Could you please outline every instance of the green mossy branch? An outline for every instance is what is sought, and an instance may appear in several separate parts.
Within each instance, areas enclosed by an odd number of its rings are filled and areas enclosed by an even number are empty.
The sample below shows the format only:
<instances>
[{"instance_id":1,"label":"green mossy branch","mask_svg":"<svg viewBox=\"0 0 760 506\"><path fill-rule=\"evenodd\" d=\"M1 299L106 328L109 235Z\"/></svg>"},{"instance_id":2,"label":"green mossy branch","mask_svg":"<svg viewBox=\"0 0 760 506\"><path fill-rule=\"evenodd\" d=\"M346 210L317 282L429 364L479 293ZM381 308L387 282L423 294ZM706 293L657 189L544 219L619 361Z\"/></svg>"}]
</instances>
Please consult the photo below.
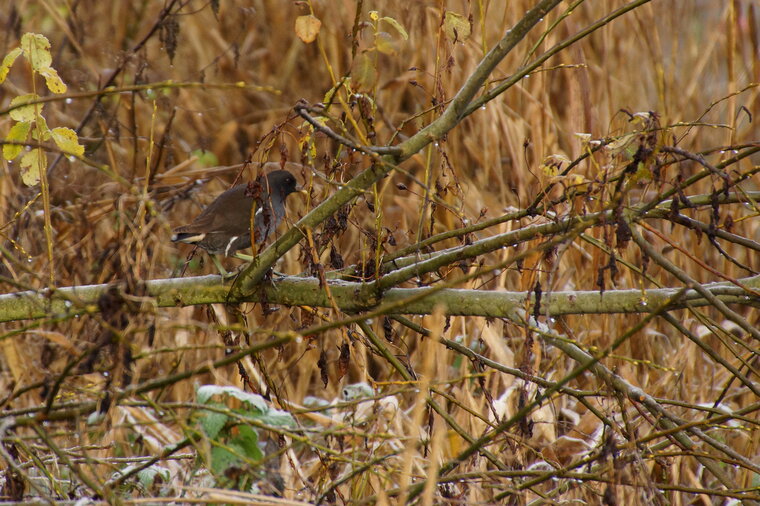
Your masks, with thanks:
<instances>
[{"instance_id":1,"label":"green mossy branch","mask_svg":"<svg viewBox=\"0 0 760 506\"><path fill-rule=\"evenodd\" d=\"M387 314L430 314L435 307L443 305L447 315L494 317L515 319L525 306L533 304L533 295L525 292L500 292L464 289L428 287L422 288L393 288L384 292L380 301L366 283L333 281L329 283L332 296L340 309L348 314L374 309L380 304L395 307ZM217 274L190 278L149 280L145 283L146 295L138 299L152 307L176 307L201 304L236 302L263 302L293 306L331 307L330 301L316 278L282 277L243 298L231 298L229 284L223 283ZM681 288L663 288L647 290L567 291L560 291L543 294L541 315L556 316L575 314L645 314L677 293ZM4 322L53 317L57 318L98 312L97 303L111 285L101 284L36 291L25 291L0 295L0 322ZM703 284L689 290L676 302L667 307L668 311L692 307L713 305L702 294L729 304L760 306L760 298L729 282ZM737 280L746 289L760 290L760 275Z\"/></svg>"}]
</instances>

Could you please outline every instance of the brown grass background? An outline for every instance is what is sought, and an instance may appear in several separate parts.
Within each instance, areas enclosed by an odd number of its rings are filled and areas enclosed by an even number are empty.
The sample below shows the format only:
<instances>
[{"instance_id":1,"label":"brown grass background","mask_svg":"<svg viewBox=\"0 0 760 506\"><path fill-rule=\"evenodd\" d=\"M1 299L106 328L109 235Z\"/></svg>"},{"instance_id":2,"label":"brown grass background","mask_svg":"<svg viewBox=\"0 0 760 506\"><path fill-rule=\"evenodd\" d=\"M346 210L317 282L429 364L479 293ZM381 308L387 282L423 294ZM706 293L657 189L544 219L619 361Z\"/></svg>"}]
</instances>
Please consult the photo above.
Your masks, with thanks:
<instances>
[{"instance_id":1,"label":"brown grass background","mask_svg":"<svg viewBox=\"0 0 760 506\"><path fill-rule=\"evenodd\" d=\"M52 43L53 63L72 93L93 92L120 66L114 86L163 82L203 82L205 86L161 89L107 96L95 107L94 94L45 105L47 124L77 128L91 106L95 111L79 132L89 159L123 177L122 182L93 167L61 158L50 174L55 263L47 262L40 189L23 186L15 164L3 160L0 194L3 291L45 287L52 268L57 287L211 273L214 268L201 252L185 267L191 247L169 243L170 229L188 221L237 177L252 178L259 164L239 175L243 160L306 162L332 178L330 183L299 170L298 181L313 187L310 202L292 198L288 221L296 220L369 163L317 134L317 158L306 160L298 144L306 130L291 108L299 98L317 104L333 84L327 63L338 78L351 72L355 0L310 2L323 24L318 44L303 44L294 34L295 17L308 13L307 2L254 0L222 2L216 15L206 1L183 2L174 59L157 33L135 52L131 51L158 20L164 2L8 1L0 13L0 54L7 54L27 30L46 35ZM730 146L758 142L758 87L728 96L760 80L758 6L751 1L656 1L647 4L577 43L463 122L444 141L417 154L402 166L412 174L445 188L449 210L438 207L433 218L420 216L422 188L401 173L381 182L383 224L396 239L389 251L415 243L419 232L436 233L526 206L548 182L539 165L551 154L573 159L584 152L580 132L599 138L633 131L627 112L656 111L663 126L695 121L716 126L675 127L668 131L685 150L708 152L712 164L731 154ZM281 406L300 405L308 395L334 400L348 383L369 382L383 401L341 426L345 409L307 436L346 455L335 460L303 443L270 444L259 489L311 502L359 464L394 453L346 480L329 498L339 502L390 501L385 493L429 475L429 464L452 458L468 444L438 417L429 417L415 389L372 352L356 328L331 331L242 362L254 386ZM376 144L387 143L397 127L407 137L432 120L431 100L449 101L484 54L533 3L528 1L402 1L364 2L363 22L373 9L399 20L410 36L405 42L389 27L396 53L377 57ZM154 310L145 306L128 314L116 346L104 346L87 371L68 371L59 395L62 403L104 398L104 392L138 382L188 370L225 355L221 326L238 321L221 306ZM49 424L50 434L87 476L102 484L131 457L145 457L180 439L189 411L175 403L192 402L195 384L242 385L237 367L229 366L109 408L104 421L92 428L81 419ZM710 406L727 389L721 405L736 410L759 401L699 348L658 319L621 346L604 364L654 397ZM582 499L594 505L609 495L620 503L726 504L720 497L686 492L686 488L721 488L693 457L670 445L651 450L629 444L625 463L594 471L601 479L547 481L511 497L514 501ZM478 438L495 412L513 414L521 392L534 392L514 376L476 367L451 350L395 324L391 351L440 393L433 395L466 432ZM73 319L4 324L0 362L0 390L9 395L2 408L19 416L45 400L45 392L77 353L105 340L108 326L99 315ZM558 395L533 414L533 436L513 432L489 449L516 471L547 469L544 458L567 463L584 453L557 443L567 431L581 440L602 429L601 421L569 395ZM595 290L596 271L609 257L580 240L554 258L531 256L520 271L511 267L462 287L529 292L539 279L545 290ZM525 331L505 321L439 316L414 318L438 335L458 341L509 367L525 366ZM528 478L492 474L482 456L460 464L461 481L423 496L434 502L488 503ZM640 315L577 315L556 322L556 328L585 348L604 348L641 319ZM348 231L334 243L348 264L371 258L375 215L366 204L369 194L352 209ZM190 457L171 462L172 481L144 491L123 491L124 497L193 494L212 484ZM42 467L56 480L67 480L66 464L23 428L12 435L27 437L21 457L28 480L43 481ZM282 307L268 314L259 304L241 307L248 329L299 329L314 320L307 309ZM601 394L592 404L614 424L642 438L657 429L628 401ZM624 3L616 0L587 0L537 47L539 53ZM729 277L747 276L691 231L663 224L656 223L671 239ZM713 331L691 311L674 312L679 321L732 363L740 364L720 329L732 330L715 311L701 311L718 325ZM737 428L715 428L716 436L758 465L757 411L753 411ZM577 364L537 340L529 364L535 374L556 382ZM452 44L439 28L444 8L474 17L473 34L467 42ZM494 81L508 76L529 57L528 50L559 13L553 13L496 69ZM17 64L0 90L0 107L30 89L30 70ZM701 283L716 277L650 234L653 245ZM759 228L751 207L731 207L735 233L756 240ZM724 459L724 471L739 488L758 488L758 474ZM602 154L575 171L591 180L621 160ZM757 250L726 244L727 251L744 264L758 270ZM278 271L294 274L304 270L297 247L278 264ZM628 269L621 269L614 288L651 287ZM338 378L338 347L350 342L351 361L347 376ZM599 379L587 374L571 382L576 389L605 390ZM653 264L648 272L665 287L680 284ZM481 238L533 222L508 222L478 233ZM317 362L323 350L328 359L328 385L323 384ZM373 45L368 27L357 40L359 53ZM631 246L620 255L638 266L642 255ZM694 410L668 405L681 418L701 418ZM760 161L756 154L733 167L745 172ZM486 265L505 259L506 250L482 257ZM750 353L748 376L756 381L757 355ZM710 178L690 189L690 193L711 192ZM653 188L643 186L629 197L644 201ZM748 322L758 322L756 310L737 309ZM588 232L604 242L611 231L599 228ZM756 344L736 330L736 338L756 350ZM320 308L320 316L328 321L341 316ZM6 115L0 119L3 136L12 123ZM756 176L743 184L745 190L757 190ZM239 82L252 86L241 88L212 86ZM700 169L693 163L682 170L687 176ZM654 483L667 483L683 490L671 491ZM706 220L710 209L692 214ZM371 325L382 336L381 321ZM241 263L227 258L228 269ZM123 359L127 347L134 362ZM152 407L166 403L160 415Z\"/></svg>"}]
</instances>

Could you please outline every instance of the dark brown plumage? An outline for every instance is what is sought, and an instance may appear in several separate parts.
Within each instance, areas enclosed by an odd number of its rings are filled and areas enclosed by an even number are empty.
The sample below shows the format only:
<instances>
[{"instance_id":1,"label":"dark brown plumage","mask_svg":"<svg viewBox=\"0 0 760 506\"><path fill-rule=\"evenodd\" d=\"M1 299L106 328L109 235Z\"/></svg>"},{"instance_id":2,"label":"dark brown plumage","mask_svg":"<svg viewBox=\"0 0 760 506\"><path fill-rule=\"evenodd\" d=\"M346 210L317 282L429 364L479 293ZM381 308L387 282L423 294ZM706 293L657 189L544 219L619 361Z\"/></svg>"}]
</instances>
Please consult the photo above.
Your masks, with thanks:
<instances>
[{"instance_id":1,"label":"dark brown plumage","mask_svg":"<svg viewBox=\"0 0 760 506\"><path fill-rule=\"evenodd\" d=\"M258 192L256 199L256 213L254 221L256 243L260 243L270 236L285 216L285 202L288 195L297 191L296 179L289 171L277 170L268 174L265 179L261 177L257 180L260 186L245 183L236 185L221 194L194 219L190 224L178 227L173 232L171 241L193 244L205 249L211 254L223 254L229 256L238 250L247 248L251 246L250 227L250 215L254 199L253 194Z\"/></svg>"}]
</instances>

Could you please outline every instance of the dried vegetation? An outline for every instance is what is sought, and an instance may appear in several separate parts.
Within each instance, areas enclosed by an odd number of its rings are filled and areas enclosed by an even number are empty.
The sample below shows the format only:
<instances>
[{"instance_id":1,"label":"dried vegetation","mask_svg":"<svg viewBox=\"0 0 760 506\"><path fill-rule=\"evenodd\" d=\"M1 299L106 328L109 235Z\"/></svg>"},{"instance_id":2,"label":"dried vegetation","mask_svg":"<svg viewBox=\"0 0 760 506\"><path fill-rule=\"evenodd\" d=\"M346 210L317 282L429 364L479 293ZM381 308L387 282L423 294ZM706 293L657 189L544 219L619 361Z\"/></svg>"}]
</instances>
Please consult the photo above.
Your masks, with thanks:
<instances>
[{"instance_id":1,"label":"dried vegetation","mask_svg":"<svg viewBox=\"0 0 760 506\"><path fill-rule=\"evenodd\" d=\"M488 51L535 1L215 1L115 2L15 1L0 13L0 53L7 54L26 31L45 34L52 43L53 64L70 89L45 108L48 124L77 128L89 164L50 154L50 209L54 263L49 263L40 188L24 186L15 164L4 161L0 190L3 292L57 286L116 283L80 313L3 324L0 356L2 499L74 501L80 497L129 504L147 496L176 501L372 503L550 503L578 499L590 504L726 504L760 499L758 312L758 220L760 12L753 0L647 2L559 53L408 159L285 254L276 270L318 276L353 265L348 281L371 283L382 261L404 248L414 258L524 229L524 236L481 248L394 282L400 288L439 286L474 290L446 300L461 316L447 316L442 308L405 315L403 305L383 316L335 325L349 316L333 307L255 303L156 308L141 281L215 273L205 254L169 242L172 227L184 223L235 180L253 178L265 161L307 164L295 174L311 191L306 202L292 197L288 223L292 224L370 165L373 157L340 145L326 130L377 146L400 144L439 116ZM483 91L497 87L524 64L623 5L622 0L561 2L489 75ZM30 70L19 65L0 88L0 109L31 88ZM305 116L338 84L323 131L316 131L293 109L301 98ZM311 6L322 25L316 42L305 44L294 33L295 20ZM512 294L515 302L488 310L473 291ZM420 248L417 242L459 228L461 232ZM390 21L373 21L371 9L398 22L409 39ZM701 291L699 283L724 282L725 286ZM0 115L3 137L12 122ZM658 299L654 288L675 288ZM319 333L304 330L335 324ZM120 93L98 92L113 85Z\"/></svg>"}]
</instances>

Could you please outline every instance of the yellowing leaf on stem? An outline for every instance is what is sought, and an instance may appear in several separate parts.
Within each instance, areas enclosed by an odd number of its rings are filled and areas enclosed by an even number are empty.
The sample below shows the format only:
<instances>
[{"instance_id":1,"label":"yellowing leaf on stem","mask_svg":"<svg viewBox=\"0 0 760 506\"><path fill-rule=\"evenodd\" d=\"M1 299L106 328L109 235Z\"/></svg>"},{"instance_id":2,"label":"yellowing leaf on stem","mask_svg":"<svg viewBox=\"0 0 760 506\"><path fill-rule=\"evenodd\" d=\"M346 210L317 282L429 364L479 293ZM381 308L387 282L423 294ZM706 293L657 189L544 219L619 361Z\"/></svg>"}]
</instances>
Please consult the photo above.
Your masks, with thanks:
<instances>
[{"instance_id":1,"label":"yellowing leaf on stem","mask_svg":"<svg viewBox=\"0 0 760 506\"><path fill-rule=\"evenodd\" d=\"M310 43L314 41L319 33L322 23L318 18L312 15L305 15L296 18L295 25L295 31L297 36L305 43Z\"/></svg>"},{"instance_id":2,"label":"yellowing leaf on stem","mask_svg":"<svg viewBox=\"0 0 760 506\"><path fill-rule=\"evenodd\" d=\"M316 147L314 143L314 126L305 121L301 128L302 134L299 138L298 141L299 150L303 153L307 153L312 158L316 158L317 154ZM324 121L320 121L320 123L324 123Z\"/></svg>"},{"instance_id":3,"label":"yellowing leaf on stem","mask_svg":"<svg viewBox=\"0 0 760 506\"><path fill-rule=\"evenodd\" d=\"M632 182L641 183L652 181L654 177L652 171L642 162L640 162L637 167L636 171L631 178Z\"/></svg>"},{"instance_id":4,"label":"yellowing leaf on stem","mask_svg":"<svg viewBox=\"0 0 760 506\"><path fill-rule=\"evenodd\" d=\"M616 140L607 144L604 148L613 155L617 155L625 150L638 138L639 134L637 133L629 133L621 136Z\"/></svg>"},{"instance_id":5,"label":"yellowing leaf on stem","mask_svg":"<svg viewBox=\"0 0 760 506\"><path fill-rule=\"evenodd\" d=\"M21 48L15 48L8 53L3 59L2 63L0 65L0 83L4 82L11 67L19 55L23 53Z\"/></svg>"},{"instance_id":6,"label":"yellowing leaf on stem","mask_svg":"<svg viewBox=\"0 0 760 506\"><path fill-rule=\"evenodd\" d=\"M69 128L63 127L57 127L50 131L52 139L61 150L68 154L73 154L81 157L84 153L84 147L78 141L78 137L75 131Z\"/></svg>"},{"instance_id":7,"label":"yellowing leaf on stem","mask_svg":"<svg viewBox=\"0 0 760 506\"><path fill-rule=\"evenodd\" d=\"M49 50L51 44L46 37L42 35L33 33L25 33L21 39L21 47L33 70L38 71L42 69L49 68L52 62L52 57Z\"/></svg>"},{"instance_id":8,"label":"yellowing leaf on stem","mask_svg":"<svg viewBox=\"0 0 760 506\"><path fill-rule=\"evenodd\" d=\"M10 111L9 114L12 119L16 121L25 121L30 122L34 120L36 115L35 110L40 113L41 113L44 104L31 104L29 105L23 105ZM19 105L39 100L39 96L35 94L28 94L15 97L11 100L10 107L15 107Z\"/></svg>"},{"instance_id":9,"label":"yellowing leaf on stem","mask_svg":"<svg viewBox=\"0 0 760 506\"><path fill-rule=\"evenodd\" d=\"M570 160L563 155L557 154L553 154L546 157L540 167L540 168L545 175L550 177L556 177L563 168L570 164Z\"/></svg>"},{"instance_id":10,"label":"yellowing leaf on stem","mask_svg":"<svg viewBox=\"0 0 760 506\"><path fill-rule=\"evenodd\" d=\"M391 36L386 32L380 32L376 34L375 41L375 46L379 52L390 55L396 52Z\"/></svg>"},{"instance_id":11,"label":"yellowing leaf on stem","mask_svg":"<svg viewBox=\"0 0 760 506\"><path fill-rule=\"evenodd\" d=\"M47 87L50 91L56 94L61 94L66 92L67 88L66 84L62 81L55 69L51 67L46 67L48 68L39 69L39 73L45 78Z\"/></svg>"},{"instance_id":12,"label":"yellowing leaf on stem","mask_svg":"<svg viewBox=\"0 0 760 506\"><path fill-rule=\"evenodd\" d=\"M22 142L26 141L31 126L31 122L17 122L10 130L5 140L12 142ZM23 146L19 144L5 144L3 147L3 155L5 159L10 160L14 159L22 153Z\"/></svg>"},{"instance_id":13,"label":"yellowing leaf on stem","mask_svg":"<svg viewBox=\"0 0 760 506\"><path fill-rule=\"evenodd\" d=\"M35 122L35 128L32 129L32 138L38 141L46 141L50 139L51 133L44 116L38 115Z\"/></svg>"},{"instance_id":14,"label":"yellowing leaf on stem","mask_svg":"<svg viewBox=\"0 0 760 506\"><path fill-rule=\"evenodd\" d=\"M444 19L444 32L451 41L456 42L463 42L468 39L471 33L471 29L470 22L463 16L457 13L450 11L446 11Z\"/></svg>"},{"instance_id":15,"label":"yellowing leaf on stem","mask_svg":"<svg viewBox=\"0 0 760 506\"><path fill-rule=\"evenodd\" d=\"M377 71L373 60L368 53L362 53L355 59L352 73L353 79L356 84L358 90L363 90L365 91L372 90L377 80Z\"/></svg>"},{"instance_id":16,"label":"yellowing leaf on stem","mask_svg":"<svg viewBox=\"0 0 760 506\"><path fill-rule=\"evenodd\" d=\"M29 186L33 186L39 183L41 171L47 167L47 157L45 153L42 149L36 148L27 152L22 156L20 164L21 168L22 168L21 175L23 183Z\"/></svg>"},{"instance_id":17,"label":"yellowing leaf on stem","mask_svg":"<svg viewBox=\"0 0 760 506\"><path fill-rule=\"evenodd\" d=\"M402 25L398 21L393 18L385 16L379 20L389 24L399 33L404 40L408 40L408 34Z\"/></svg>"}]
</instances>

